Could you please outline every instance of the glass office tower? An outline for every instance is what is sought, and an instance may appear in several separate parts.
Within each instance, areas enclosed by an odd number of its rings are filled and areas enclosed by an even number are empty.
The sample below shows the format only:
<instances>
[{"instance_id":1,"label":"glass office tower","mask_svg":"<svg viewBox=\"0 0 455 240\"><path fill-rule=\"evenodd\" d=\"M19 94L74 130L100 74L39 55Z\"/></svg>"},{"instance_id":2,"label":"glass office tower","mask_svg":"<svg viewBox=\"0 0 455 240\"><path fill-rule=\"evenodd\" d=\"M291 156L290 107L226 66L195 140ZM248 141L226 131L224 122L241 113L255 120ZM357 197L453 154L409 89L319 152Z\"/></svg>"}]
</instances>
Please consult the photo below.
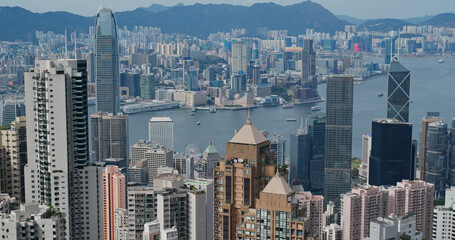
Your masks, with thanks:
<instances>
[{"instance_id":1,"label":"glass office tower","mask_svg":"<svg viewBox=\"0 0 455 240\"><path fill-rule=\"evenodd\" d=\"M119 111L119 64L118 51L117 28L115 17L111 9L106 7L101 7L98 12L95 25L95 62L96 76L97 112L104 112L113 113L115 116Z\"/></svg>"},{"instance_id":2,"label":"glass office tower","mask_svg":"<svg viewBox=\"0 0 455 240\"><path fill-rule=\"evenodd\" d=\"M390 64L388 75L388 87L387 110L387 118L394 118L400 121L407 122L409 121L409 115L410 93L410 71L400 63L395 61Z\"/></svg>"},{"instance_id":3,"label":"glass office tower","mask_svg":"<svg viewBox=\"0 0 455 240\"><path fill-rule=\"evenodd\" d=\"M337 75L333 76L329 76L327 80L326 115L325 153L324 199L326 204L330 201L335 203L336 208L340 208L340 194L348 193L351 189L351 164L352 142L352 129L353 107L353 77L346 75Z\"/></svg>"}]
</instances>

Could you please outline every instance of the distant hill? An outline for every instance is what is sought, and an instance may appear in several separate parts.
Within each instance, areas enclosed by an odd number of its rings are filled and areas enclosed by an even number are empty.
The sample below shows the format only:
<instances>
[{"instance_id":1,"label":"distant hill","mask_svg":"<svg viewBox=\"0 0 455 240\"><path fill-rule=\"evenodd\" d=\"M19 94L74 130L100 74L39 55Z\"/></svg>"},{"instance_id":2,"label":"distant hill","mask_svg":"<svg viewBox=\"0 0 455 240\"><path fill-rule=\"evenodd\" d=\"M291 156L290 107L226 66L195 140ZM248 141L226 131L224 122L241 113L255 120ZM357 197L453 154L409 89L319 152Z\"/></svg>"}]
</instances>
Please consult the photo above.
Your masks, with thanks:
<instances>
[{"instance_id":1,"label":"distant hill","mask_svg":"<svg viewBox=\"0 0 455 240\"><path fill-rule=\"evenodd\" d=\"M66 12L56 12L34 13L19 7L0 7L0 40L4 41L27 40L29 32L34 35L35 31L52 31L62 33L66 30L70 32L75 30L79 32L88 32L88 26L93 25L95 21L95 17L85 17Z\"/></svg>"},{"instance_id":2,"label":"distant hill","mask_svg":"<svg viewBox=\"0 0 455 240\"><path fill-rule=\"evenodd\" d=\"M433 15L427 15L420 17L416 17L404 19L401 20L403 20L410 23L414 24L418 24L422 22L432 18L433 17L435 16Z\"/></svg>"},{"instance_id":3,"label":"distant hill","mask_svg":"<svg viewBox=\"0 0 455 240\"><path fill-rule=\"evenodd\" d=\"M149 11L150 12L156 13L164 11L176 6L184 6L184 4L183 3L179 3L173 6L166 6L158 4L153 4L150 6L142 9Z\"/></svg>"},{"instance_id":4,"label":"distant hill","mask_svg":"<svg viewBox=\"0 0 455 240\"><path fill-rule=\"evenodd\" d=\"M439 14L421 23L423 25L431 25L440 27L444 27L455 28L455 14L453 13L442 13L444 14Z\"/></svg>"},{"instance_id":5,"label":"distant hill","mask_svg":"<svg viewBox=\"0 0 455 240\"><path fill-rule=\"evenodd\" d=\"M361 24L367 21L368 20L362 19L361 19L345 15L337 15L335 16L341 20L343 20L353 24Z\"/></svg>"},{"instance_id":6,"label":"distant hill","mask_svg":"<svg viewBox=\"0 0 455 240\"><path fill-rule=\"evenodd\" d=\"M410 23L399 19L393 19L387 18L389 19L380 19L368 20L359 26L362 28L371 31L386 32L392 30L397 30L402 29L403 26L408 25L414 25Z\"/></svg>"},{"instance_id":7,"label":"distant hill","mask_svg":"<svg viewBox=\"0 0 455 240\"><path fill-rule=\"evenodd\" d=\"M255 4L249 7L224 4L197 4L189 6L175 6L159 12L152 12L144 8L123 12L116 12L117 23L119 27L149 26L160 27L163 32L170 33L174 32L191 34L197 36L206 36L210 33L221 31L229 31L233 28L240 28L245 27L249 35L255 35L258 27L266 27L270 29L287 29L289 33L294 35L302 33L308 28L312 28L317 31L333 33L343 29L345 25L350 23L339 19L321 5L310 1L306 1L295 5L283 6L272 3L265 3ZM62 34L66 28L69 32L74 30L88 32L88 28L94 24L94 17L85 17L65 12L33 13L20 7L0 7L0 40L13 41L17 39L26 40L29 33L33 33L37 30L44 31L53 31ZM151 10L158 11L159 9L156 4Z\"/></svg>"}]
</instances>

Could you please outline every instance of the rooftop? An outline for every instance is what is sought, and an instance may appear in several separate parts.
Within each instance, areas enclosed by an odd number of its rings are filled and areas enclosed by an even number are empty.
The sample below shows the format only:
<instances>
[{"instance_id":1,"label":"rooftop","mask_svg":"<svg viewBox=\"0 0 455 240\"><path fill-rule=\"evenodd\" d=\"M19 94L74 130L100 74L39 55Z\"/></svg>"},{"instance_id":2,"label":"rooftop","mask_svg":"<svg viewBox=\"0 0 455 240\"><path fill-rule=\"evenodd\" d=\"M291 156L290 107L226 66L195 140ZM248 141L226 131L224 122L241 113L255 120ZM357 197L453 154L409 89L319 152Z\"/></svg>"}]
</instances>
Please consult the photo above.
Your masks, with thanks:
<instances>
[{"instance_id":1,"label":"rooftop","mask_svg":"<svg viewBox=\"0 0 455 240\"><path fill-rule=\"evenodd\" d=\"M151 122L173 122L173 121L170 117L164 116L162 117L153 117L148 121Z\"/></svg>"},{"instance_id":2,"label":"rooftop","mask_svg":"<svg viewBox=\"0 0 455 240\"><path fill-rule=\"evenodd\" d=\"M285 195L287 196L293 193L295 193L294 192L284 178L279 175L279 173L276 173L274 177L273 177L262 191L264 193L270 193L274 194Z\"/></svg>"},{"instance_id":3,"label":"rooftop","mask_svg":"<svg viewBox=\"0 0 455 240\"><path fill-rule=\"evenodd\" d=\"M235 143L248 144L255 145L269 140L253 125L252 124L250 117L250 112L248 112L248 118L245 125L239 130L229 142L230 143Z\"/></svg>"}]
</instances>

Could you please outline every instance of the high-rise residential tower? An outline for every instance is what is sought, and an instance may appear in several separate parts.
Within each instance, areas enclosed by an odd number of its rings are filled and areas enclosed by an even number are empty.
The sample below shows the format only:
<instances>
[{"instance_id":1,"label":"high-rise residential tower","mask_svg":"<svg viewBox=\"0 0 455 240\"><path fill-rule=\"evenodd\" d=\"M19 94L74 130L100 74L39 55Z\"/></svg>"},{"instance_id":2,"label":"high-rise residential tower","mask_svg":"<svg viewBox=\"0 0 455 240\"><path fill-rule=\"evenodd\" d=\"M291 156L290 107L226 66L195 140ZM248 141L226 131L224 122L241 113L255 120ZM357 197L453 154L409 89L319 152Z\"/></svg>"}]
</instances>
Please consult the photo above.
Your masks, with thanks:
<instances>
[{"instance_id":1,"label":"high-rise residential tower","mask_svg":"<svg viewBox=\"0 0 455 240\"><path fill-rule=\"evenodd\" d=\"M451 125L449 128L450 138L451 136L450 143L450 150L449 165L448 163L449 168L449 172L448 176L449 180L449 184L452 186L455 186L455 116L452 117Z\"/></svg>"},{"instance_id":2,"label":"high-rise residential tower","mask_svg":"<svg viewBox=\"0 0 455 240\"><path fill-rule=\"evenodd\" d=\"M325 204L332 200L338 208L340 205L340 195L350 191L351 187L351 165L352 131L353 103L353 77L345 75L337 75L333 76L329 76L327 80L326 118L325 151L325 165L324 188L324 196Z\"/></svg>"},{"instance_id":3,"label":"high-rise residential tower","mask_svg":"<svg viewBox=\"0 0 455 240\"><path fill-rule=\"evenodd\" d=\"M368 184L377 186L386 185L394 185L404 179L409 180L415 180L415 155L412 138L412 124L407 122L402 122L395 119L375 119L372 123L372 139L369 166L369 171Z\"/></svg>"},{"instance_id":4,"label":"high-rise residential tower","mask_svg":"<svg viewBox=\"0 0 455 240\"><path fill-rule=\"evenodd\" d=\"M120 110L119 87L119 49L117 35L117 26L115 17L113 11L107 7L101 7L97 13L95 27L95 62L96 92L97 98L96 102L97 108L97 112L107 112L116 115Z\"/></svg>"},{"instance_id":5,"label":"high-rise residential tower","mask_svg":"<svg viewBox=\"0 0 455 240\"><path fill-rule=\"evenodd\" d=\"M240 74L246 74L247 72L248 59L247 58L247 43L243 42L236 42L232 44L232 48L231 67L231 74L232 76Z\"/></svg>"},{"instance_id":6,"label":"high-rise residential tower","mask_svg":"<svg viewBox=\"0 0 455 240\"><path fill-rule=\"evenodd\" d=\"M9 125L5 126L5 129L0 129L0 190L2 193L6 193L20 202L25 202L25 192L24 171L24 167L27 163L27 149L26 126L26 117L16 117L16 120Z\"/></svg>"},{"instance_id":7,"label":"high-rise residential tower","mask_svg":"<svg viewBox=\"0 0 455 240\"><path fill-rule=\"evenodd\" d=\"M65 218L67 235L71 238L77 238L89 233L86 229L82 230L82 226L85 222L86 206L85 191L82 187L86 179L82 180L82 171L89 161L88 136L87 80L86 60L38 60L30 71L25 73L25 80L27 144L27 156L28 162L25 168L25 191L26 202L36 202L42 204L50 204L60 211Z\"/></svg>"},{"instance_id":8,"label":"high-rise residential tower","mask_svg":"<svg viewBox=\"0 0 455 240\"><path fill-rule=\"evenodd\" d=\"M409 121L410 94L410 71L400 63L397 61L393 61L390 65L388 73L388 85L387 108L387 118L394 118L400 121L407 122Z\"/></svg>"},{"instance_id":9,"label":"high-rise residential tower","mask_svg":"<svg viewBox=\"0 0 455 240\"><path fill-rule=\"evenodd\" d=\"M128 161L128 150L129 146L128 139L128 115L114 115L110 113L95 113L91 115L91 128L92 150L94 153L94 159L91 161L104 161L109 158L120 158L124 161Z\"/></svg>"},{"instance_id":10,"label":"high-rise residential tower","mask_svg":"<svg viewBox=\"0 0 455 240\"><path fill-rule=\"evenodd\" d=\"M311 76L315 75L316 73L316 52L314 51L313 44L313 40L311 39L305 39L304 42L304 46L302 54L302 85L313 89L317 86L312 86L313 80L312 82Z\"/></svg>"},{"instance_id":11,"label":"high-rise residential tower","mask_svg":"<svg viewBox=\"0 0 455 240\"><path fill-rule=\"evenodd\" d=\"M169 149L174 149L174 134L173 127L174 123L172 119L169 117L152 117L149 121L149 140L154 143L156 143L160 145Z\"/></svg>"},{"instance_id":12,"label":"high-rise residential tower","mask_svg":"<svg viewBox=\"0 0 455 240\"><path fill-rule=\"evenodd\" d=\"M105 167L103 174L103 214L104 236L105 240L113 239L115 234L114 223L114 210L121 208L122 209L126 209L126 185L125 176L121 174L118 167L110 165Z\"/></svg>"}]
</instances>

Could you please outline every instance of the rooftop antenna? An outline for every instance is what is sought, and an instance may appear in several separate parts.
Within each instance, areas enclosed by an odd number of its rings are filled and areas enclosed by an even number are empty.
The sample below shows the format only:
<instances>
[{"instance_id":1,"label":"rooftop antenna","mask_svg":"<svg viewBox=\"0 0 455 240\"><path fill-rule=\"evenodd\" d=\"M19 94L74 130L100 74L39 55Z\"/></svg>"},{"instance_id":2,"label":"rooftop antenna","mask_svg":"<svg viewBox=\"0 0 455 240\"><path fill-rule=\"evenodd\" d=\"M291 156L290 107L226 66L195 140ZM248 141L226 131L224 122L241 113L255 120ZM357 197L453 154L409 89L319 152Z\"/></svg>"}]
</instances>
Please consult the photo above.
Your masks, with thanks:
<instances>
[{"instance_id":1,"label":"rooftop antenna","mask_svg":"<svg viewBox=\"0 0 455 240\"><path fill-rule=\"evenodd\" d=\"M77 50L76 52L77 45L76 40L77 42L77 38L76 29L74 32L74 59L77 59Z\"/></svg>"},{"instance_id":2,"label":"rooftop antenna","mask_svg":"<svg viewBox=\"0 0 455 240\"><path fill-rule=\"evenodd\" d=\"M67 48L67 32L65 28L65 59L68 59Z\"/></svg>"}]
</instances>

